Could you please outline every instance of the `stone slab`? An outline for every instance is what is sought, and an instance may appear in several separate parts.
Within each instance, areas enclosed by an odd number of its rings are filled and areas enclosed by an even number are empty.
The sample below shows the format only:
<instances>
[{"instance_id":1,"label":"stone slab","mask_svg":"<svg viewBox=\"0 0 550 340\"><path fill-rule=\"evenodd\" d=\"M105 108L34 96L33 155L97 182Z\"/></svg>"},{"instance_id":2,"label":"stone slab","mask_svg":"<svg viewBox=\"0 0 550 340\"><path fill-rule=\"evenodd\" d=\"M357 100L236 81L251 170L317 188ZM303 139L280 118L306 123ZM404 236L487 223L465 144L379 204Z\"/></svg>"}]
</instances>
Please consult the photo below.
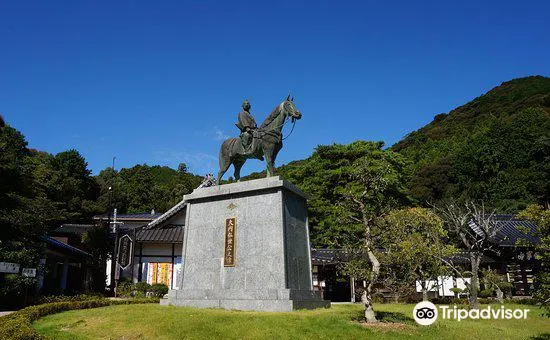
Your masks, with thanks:
<instances>
[{"instance_id":1,"label":"stone slab","mask_svg":"<svg viewBox=\"0 0 550 340\"><path fill-rule=\"evenodd\" d=\"M184 240L182 250L183 270L182 281L177 285L183 289L170 291L164 304L193 306L198 307L269 311L287 311L293 308L309 308L326 307L327 303L312 291L312 280L306 195L290 183L277 176L250 181L197 189L185 198L187 206ZM234 266L224 266L225 221L230 218L235 218L235 248Z\"/></svg>"},{"instance_id":2,"label":"stone slab","mask_svg":"<svg viewBox=\"0 0 550 340\"><path fill-rule=\"evenodd\" d=\"M233 195L241 193L265 191L271 189L276 189L283 188L296 194L306 199L310 197L291 183L278 176L274 176L265 178L247 181L214 186L195 189L192 193L184 196L184 200L188 202L199 199L206 198L210 199L221 196Z\"/></svg>"}]
</instances>

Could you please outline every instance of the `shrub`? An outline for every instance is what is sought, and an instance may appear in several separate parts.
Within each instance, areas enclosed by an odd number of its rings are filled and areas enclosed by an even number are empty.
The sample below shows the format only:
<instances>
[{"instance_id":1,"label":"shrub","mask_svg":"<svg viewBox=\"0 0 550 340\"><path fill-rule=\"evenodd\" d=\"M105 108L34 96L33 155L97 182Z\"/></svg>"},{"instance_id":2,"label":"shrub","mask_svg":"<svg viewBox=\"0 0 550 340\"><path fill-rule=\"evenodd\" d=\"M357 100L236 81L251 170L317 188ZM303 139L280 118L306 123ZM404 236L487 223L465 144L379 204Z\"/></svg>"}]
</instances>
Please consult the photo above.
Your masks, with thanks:
<instances>
[{"instance_id":1,"label":"shrub","mask_svg":"<svg viewBox=\"0 0 550 340\"><path fill-rule=\"evenodd\" d=\"M452 305L466 305L468 302L468 300L463 298L443 297L439 297L441 298L436 298L431 300L432 303L437 304Z\"/></svg>"},{"instance_id":2,"label":"shrub","mask_svg":"<svg viewBox=\"0 0 550 340\"><path fill-rule=\"evenodd\" d=\"M127 297L131 297L134 290L134 285L129 281L122 281L118 283L116 290L118 296Z\"/></svg>"},{"instance_id":3,"label":"shrub","mask_svg":"<svg viewBox=\"0 0 550 340\"><path fill-rule=\"evenodd\" d=\"M509 303L531 305L540 305L540 301L539 301L536 299L529 297L525 297L527 298L515 298L505 299L505 302Z\"/></svg>"},{"instance_id":4,"label":"shrub","mask_svg":"<svg viewBox=\"0 0 550 340\"><path fill-rule=\"evenodd\" d=\"M459 294L464 292L464 290L460 288L454 287L450 289L450 291L456 294Z\"/></svg>"},{"instance_id":5,"label":"shrub","mask_svg":"<svg viewBox=\"0 0 550 340\"><path fill-rule=\"evenodd\" d=\"M493 292L493 290L491 289L484 289L479 292L479 297L484 298L486 298L492 296Z\"/></svg>"},{"instance_id":6,"label":"shrub","mask_svg":"<svg viewBox=\"0 0 550 340\"><path fill-rule=\"evenodd\" d=\"M149 283L145 282L138 282L134 284L134 296L145 296L148 291L150 291L151 287L151 286Z\"/></svg>"},{"instance_id":7,"label":"shrub","mask_svg":"<svg viewBox=\"0 0 550 340\"><path fill-rule=\"evenodd\" d=\"M134 283L125 280L118 283L117 288L117 295L123 297L133 297L140 298L147 297L147 293L151 292L154 296L161 297L168 292L168 287L164 284L159 283L152 286L146 282L140 282Z\"/></svg>"},{"instance_id":8,"label":"shrub","mask_svg":"<svg viewBox=\"0 0 550 340\"><path fill-rule=\"evenodd\" d=\"M158 283L152 285L149 291L152 292L155 297L157 297L161 298L166 294L168 293L169 289L167 285L166 284Z\"/></svg>"},{"instance_id":9,"label":"shrub","mask_svg":"<svg viewBox=\"0 0 550 340\"><path fill-rule=\"evenodd\" d=\"M44 338L31 327L32 322L44 316L70 310L94 308L112 305L128 304L151 303L158 302L158 299L141 299L119 300L102 299L79 301L70 301L49 303L28 307L9 315L0 318L0 339L7 340L24 340L42 339Z\"/></svg>"}]
</instances>

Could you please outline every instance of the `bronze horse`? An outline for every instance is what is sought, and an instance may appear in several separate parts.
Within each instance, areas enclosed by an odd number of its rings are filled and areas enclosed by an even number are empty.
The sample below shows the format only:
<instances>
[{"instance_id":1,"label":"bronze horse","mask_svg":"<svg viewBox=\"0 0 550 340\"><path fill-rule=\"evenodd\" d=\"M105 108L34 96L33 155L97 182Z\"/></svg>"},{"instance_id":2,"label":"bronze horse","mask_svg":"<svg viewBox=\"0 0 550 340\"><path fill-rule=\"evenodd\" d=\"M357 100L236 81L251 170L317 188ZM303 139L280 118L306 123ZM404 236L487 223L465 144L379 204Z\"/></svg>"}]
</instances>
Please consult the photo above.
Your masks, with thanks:
<instances>
[{"instance_id":1,"label":"bronze horse","mask_svg":"<svg viewBox=\"0 0 550 340\"><path fill-rule=\"evenodd\" d=\"M274 175L274 164L276 157L282 146L282 129L288 117L294 121L301 118L301 114L297 109L293 102L293 98L289 96L270 113L260 127L253 132L253 140L250 152L246 153L243 147L239 137L227 139L221 145L219 156L219 171L217 179L218 185L222 177L232 163L234 167L234 176L236 180L240 180L240 171L246 160L252 158L261 160L265 159L267 167L267 177Z\"/></svg>"}]
</instances>

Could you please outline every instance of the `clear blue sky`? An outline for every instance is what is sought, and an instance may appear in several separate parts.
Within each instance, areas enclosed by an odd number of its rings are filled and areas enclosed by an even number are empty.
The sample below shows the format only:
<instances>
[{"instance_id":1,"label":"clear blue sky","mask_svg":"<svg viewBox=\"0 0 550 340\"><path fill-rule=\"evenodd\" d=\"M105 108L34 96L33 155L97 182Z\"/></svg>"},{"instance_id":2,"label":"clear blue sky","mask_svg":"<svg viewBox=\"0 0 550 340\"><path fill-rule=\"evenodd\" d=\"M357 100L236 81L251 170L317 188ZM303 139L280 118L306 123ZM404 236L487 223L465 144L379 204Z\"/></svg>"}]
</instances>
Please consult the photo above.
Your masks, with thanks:
<instances>
[{"instance_id":1,"label":"clear blue sky","mask_svg":"<svg viewBox=\"0 0 550 340\"><path fill-rule=\"evenodd\" d=\"M0 111L9 124L23 132L31 147L54 153L74 148L84 155L94 173L110 165L115 155L117 168L143 163L176 166L185 161L192 171L200 174L217 171L217 156L221 139L239 133L234 124L243 99L249 98L258 124L291 91L303 115L279 155L277 165L308 157L318 144L347 143L358 139L383 140L390 146L408 133L428 123L436 114L449 111L507 80L530 75L550 75L550 1L312 1L308 2L242 1L4 1L0 3ZM243 170L244 174L265 167L260 161L250 160Z\"/></svg>"}]
</instances>

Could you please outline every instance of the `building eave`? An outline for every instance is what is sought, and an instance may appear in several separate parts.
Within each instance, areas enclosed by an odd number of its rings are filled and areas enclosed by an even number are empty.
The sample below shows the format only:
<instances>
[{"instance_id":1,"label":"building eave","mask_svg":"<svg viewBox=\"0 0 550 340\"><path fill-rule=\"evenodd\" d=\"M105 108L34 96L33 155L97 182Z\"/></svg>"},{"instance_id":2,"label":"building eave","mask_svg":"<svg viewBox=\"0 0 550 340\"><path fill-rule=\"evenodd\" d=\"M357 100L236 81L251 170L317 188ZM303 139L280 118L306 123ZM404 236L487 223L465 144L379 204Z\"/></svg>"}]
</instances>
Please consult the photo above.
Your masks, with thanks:
<instances>
[{"instance_id":1,"label":"building eave","mask_svg":"<svg viewBox=\"0 0 550 340\"><path fill-rule=\"evenodd\" d=\"M145 226L145 229L150 229L155 227L159 225L163 222L167 220L182 210L186 207L186 200L184 199L171 208L163 214L155 219Z\"/></svg>"}]
</instances>

